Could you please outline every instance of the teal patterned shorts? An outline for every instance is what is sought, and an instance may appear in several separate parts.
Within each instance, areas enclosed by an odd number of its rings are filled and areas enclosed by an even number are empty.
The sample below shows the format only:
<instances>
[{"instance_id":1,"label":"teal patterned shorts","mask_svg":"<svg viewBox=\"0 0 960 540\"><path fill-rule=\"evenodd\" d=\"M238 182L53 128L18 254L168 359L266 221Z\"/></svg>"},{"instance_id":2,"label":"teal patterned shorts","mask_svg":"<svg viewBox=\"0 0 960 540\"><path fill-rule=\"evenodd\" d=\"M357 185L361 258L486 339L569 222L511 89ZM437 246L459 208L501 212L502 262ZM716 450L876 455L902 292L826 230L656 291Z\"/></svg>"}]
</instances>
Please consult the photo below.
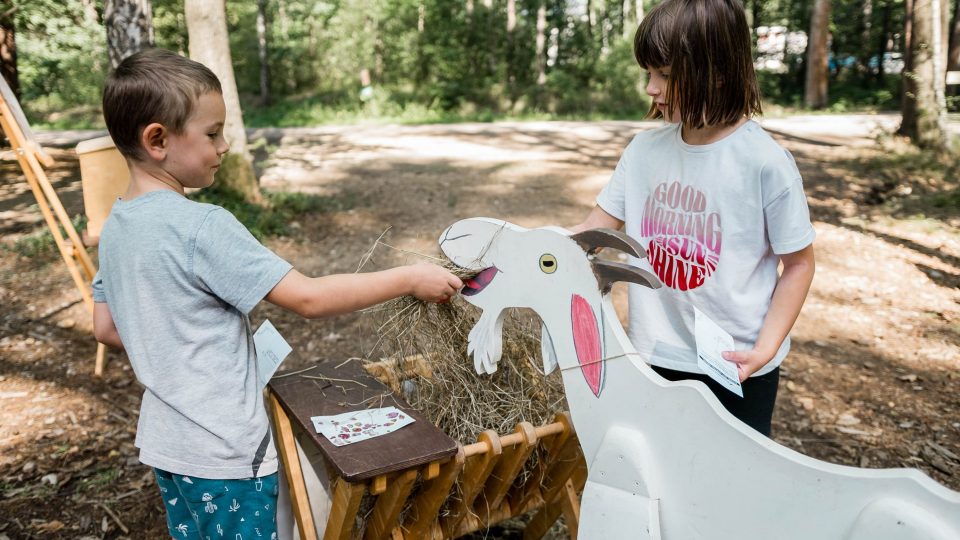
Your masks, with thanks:
<instances>
[{"instance_id":1,"label":"teal patterned shorts","mask_svg":"<svg viewBox=\"0 0 960 540\"><path fill-rule=\"evenodd\" d=\"M167 514L167 524L170 536L176 539L205 540L217 540L222 538L232 540L276 540L276 506L278 490L278 474L255 478L220 480L204 479L174 474L155 468L156 477Z\"/></svg>"}]
</instances>

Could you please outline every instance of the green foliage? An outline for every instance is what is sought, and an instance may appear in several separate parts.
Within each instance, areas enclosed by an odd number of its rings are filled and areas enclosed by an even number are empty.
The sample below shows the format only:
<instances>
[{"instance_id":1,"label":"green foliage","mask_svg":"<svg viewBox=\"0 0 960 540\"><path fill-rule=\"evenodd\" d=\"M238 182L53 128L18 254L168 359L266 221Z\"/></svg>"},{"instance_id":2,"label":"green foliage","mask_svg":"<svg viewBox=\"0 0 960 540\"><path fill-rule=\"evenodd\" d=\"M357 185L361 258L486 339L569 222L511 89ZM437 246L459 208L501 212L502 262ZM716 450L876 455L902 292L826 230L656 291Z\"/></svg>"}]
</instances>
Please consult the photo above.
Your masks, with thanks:
<instances>
[{"instance_id":1,"label":"green foliage","mask_svg":"<svg viewBox=\"0 0 960 540\"><path fill-rule=\"evenodd\" d=\"M360 205L361 201L352 193L346 193L339 196L323 196L291 192L264 192L266 203L261 205L248 202L238 193L215 184L214 186L191 194L190 198L196 201L218 205L228 210L259 240L267 237L291 234L290 224L302 215L348 210Z\"/></svg>"},{"instance_id":2,"label":"green foliage","mask_svg":"<svg viewBox=\"0 0 960 540\"><path fill-rule=\"evenodd\" d=\"M901 76L897 75L885 75L880 85L873 78L867 87L856 77L846 74L829 78L829 104L825 112L842 113L856 111L895 110L899 108ZM803 78L797 72L779 73L757 71L760 88L764 101L785 107L802 108L803 98Z\"/></svg>"},{"instance_id":3,"label":"green foliage","mask_svg":"<svg viewBox=\"0 0 960 540\"><path fill-rule=\"evenodd\" d=\"M16 32L21 99L29 121L44 119L54 126L75 125L86 127L96 123L97 116L89 113L91 108L98 110L100 97L100 86L108 68L105 32L99 21L100 13L93 3L79 0L22 0L13 2L16 7L14 18Z\"/></svg>"},{"instance_id":4,"label":"green foliage","mask_svg":"<svg viewBox=\"0 0 960 540\"><path fill-rule=\"evenodd\" d=\"M271 104L261 99L257 0L225 0L233 65L246 121L253 125L297 126L374 120L384 122L424 122L491 119L507 117L641 117L649 106L632 53L633 3L613 0L516 0L516 25L508 32L506 2L445 0L266 0L265 25ZM100 89L108 67L102 18L103 0L10 0L17 8L15 19L24 107L31 121L45 128L102 127L99 112ZM831 56L844 65L830 74L831 111L895 108L899 105L899 75L877 76L873 66L883 53L900 52L905 0L872 0L868 11L863 0L833 0ZM790 31L809 31L810 0L746 0L745 4L752 26L783 25ZM188 46L183 0L151 0L156 45L186 54ZM789 107L801 105L803 85L803 54L786 59L790 70L784 74L759 73L767 102ZM545 9L546 82L538 81L537 12L542 4ZM369 74L373 97L360 95L363 71ZM649 0L644 9L649 10L657 0Z\"/></svg>"}]
</instances>

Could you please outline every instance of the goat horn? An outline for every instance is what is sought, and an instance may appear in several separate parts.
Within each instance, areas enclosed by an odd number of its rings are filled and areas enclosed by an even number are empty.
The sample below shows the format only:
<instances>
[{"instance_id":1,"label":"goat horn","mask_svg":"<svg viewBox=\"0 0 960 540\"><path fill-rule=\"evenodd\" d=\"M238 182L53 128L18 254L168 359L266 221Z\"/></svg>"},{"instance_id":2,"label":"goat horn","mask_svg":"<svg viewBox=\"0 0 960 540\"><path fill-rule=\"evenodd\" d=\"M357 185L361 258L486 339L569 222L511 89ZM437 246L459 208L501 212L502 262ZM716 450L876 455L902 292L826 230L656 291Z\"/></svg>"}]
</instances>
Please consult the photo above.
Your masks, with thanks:
<instances>
[{"instance_id":1,"label":"goat horn","mask_svg":"<svg viewBox=\"0 0 960 540\"><path fill-rule=\"evenodd\" d=\"M591 264L598 281L601 291L605 294L609 291L613 283L618 282L625 281L643 285L652 289L657 289L663 285L656 276L645 270L623 263L601 260L594 260Z\"/></svg>"},{"instance_id":2,"label":"goat horn","mask_svg":"<svg viewBox=\"0 0 960 540\"><path fill-rule=\"evenodd\" d=\"M608 247L624 252L639 258L646 258L646 251L635 239L620 231L607 228L596 228L587 230L571 235L570 238L577 242L586 252L592 254L601 248Z\"/></svg>"}]
</instances>

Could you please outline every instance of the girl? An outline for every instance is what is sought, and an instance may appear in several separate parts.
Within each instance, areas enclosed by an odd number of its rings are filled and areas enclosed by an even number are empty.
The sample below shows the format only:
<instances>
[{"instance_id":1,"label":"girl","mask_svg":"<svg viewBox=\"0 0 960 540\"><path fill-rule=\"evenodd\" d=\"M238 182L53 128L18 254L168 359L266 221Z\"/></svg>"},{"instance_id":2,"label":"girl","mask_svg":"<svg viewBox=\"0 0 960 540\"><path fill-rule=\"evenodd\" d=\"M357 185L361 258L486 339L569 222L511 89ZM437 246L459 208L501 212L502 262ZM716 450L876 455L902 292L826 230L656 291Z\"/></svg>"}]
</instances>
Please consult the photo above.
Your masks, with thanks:
<instances>
[{"instance_id":1,"label":"girl","mask_svg":"<svg viewBox=\"0 0 960 540\"><path fill-rule=\"evenodd\" d=\"M653 100L648 117L665 118L665 126L638 134L626 148L608 185L599 193L597 205L584 222L571 229L576 232L595 227L625 228L647 248L648 260L639 262L656 273L665 286L658 290L629 286L629 333L634 344L659 374L670 380L691 379L704 381L732 414L768 437L779 379L779 366L791 347L788 334L799 313L814 275L813 231L798 169L791 155L749 118L762 112L751 52L751 34L739 0L666 0L654 8L639 26L634 45L636 60L649 75L646 91ZM737 364L744 395L742 399L713 381L698 368L694 326L694 306L733 336L736 350L724 352L724 358ZM778 278L778 263L784 266Z\"/></svg>"}]
</instances>

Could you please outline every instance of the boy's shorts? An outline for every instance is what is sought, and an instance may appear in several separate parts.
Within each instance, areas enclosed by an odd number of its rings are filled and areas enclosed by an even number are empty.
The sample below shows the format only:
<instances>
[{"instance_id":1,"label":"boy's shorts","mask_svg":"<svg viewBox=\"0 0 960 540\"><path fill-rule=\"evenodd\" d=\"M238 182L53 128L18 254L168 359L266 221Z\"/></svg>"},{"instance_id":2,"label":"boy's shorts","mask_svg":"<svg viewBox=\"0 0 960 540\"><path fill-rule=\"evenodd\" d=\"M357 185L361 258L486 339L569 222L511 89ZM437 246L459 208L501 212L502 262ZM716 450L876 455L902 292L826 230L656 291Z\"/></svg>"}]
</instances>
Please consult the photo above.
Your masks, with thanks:
<instances>
[{"instance_id":1,"label":"boy's shorts","mask_svg":"<svg viewBox=\"0 0 960 540\"><path fill-rule=\"evenodd\" d=\"M226 480L214 480L178 475L154 468L156 477L167 514L167 527L172 538L198 539L241 538L245 540L276 540L276 506L278 490L278 473L263 477Z\"/></svg>"}]
</instances>

